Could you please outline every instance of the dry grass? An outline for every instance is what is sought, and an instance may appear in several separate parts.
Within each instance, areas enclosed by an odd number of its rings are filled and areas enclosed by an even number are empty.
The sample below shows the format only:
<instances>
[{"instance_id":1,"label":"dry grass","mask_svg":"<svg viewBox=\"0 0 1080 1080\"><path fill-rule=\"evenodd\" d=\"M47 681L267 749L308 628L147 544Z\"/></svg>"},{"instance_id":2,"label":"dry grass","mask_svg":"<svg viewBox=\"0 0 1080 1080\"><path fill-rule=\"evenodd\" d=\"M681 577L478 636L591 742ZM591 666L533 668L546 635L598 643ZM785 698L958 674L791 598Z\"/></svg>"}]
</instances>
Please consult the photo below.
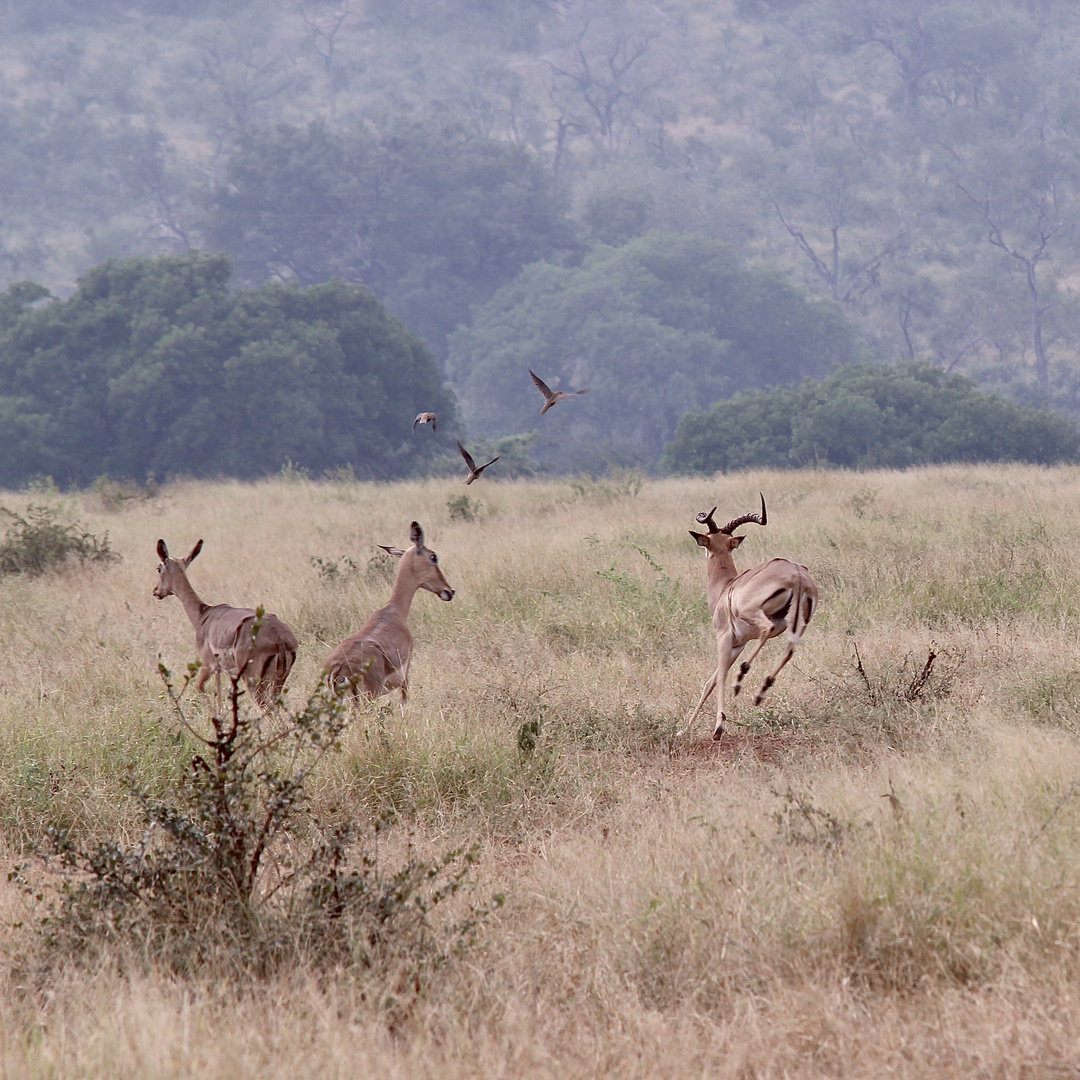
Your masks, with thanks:
<instances>
[{"instance_id":1,"label":"dry grass","mask_svg":"<svg viewBox=\"0 0 1080 1080\"><path fill-rule=\"evenodd\" d=\"M706 482L486 483L469 494L484 503L477 521L450 520L451 481L379 486L343 483L179 484L117 510L97 495L76 496L73 510L125 558L119 567L0 582L0 835L10 863L58 819L90 839L140 828L122 781L128 766L161 785L178 772L178 749L154 670L159 654L175 669L192 657L192 634L178 603L151 598L158 536L178 550L206 538L190 577L205 600L268 606L296 628L302 649L290 685L297 700L315 685L324 653L388 595L373 544L405 544L410 519L419 519L457 595L450 605L422 593L413 607L413 693L405 713L362 709L343 747L319 776L315 809L367 820L390 809L400 822L385 842L429 852L480 840L472 899L507 897L473 949L443 971L409 1014L390 1017L371 988L347 973L238 985L170 981L162 972L69 969L42 986L18 985L35 913L13 887L0 895L7 974L0 973L0 1057L5 1075L110 1076L477 1076L1080 1076L1080 681L1075 668L1080 564L1080 470L1012 467L852 475L820 472L743 474ZM671 741L716 660L704 606L704 561L686 533L695 512L718 503L725 514L753 508L759 488L769 501L770 526L748 529L740 566L780 553L807 563L821 588L821 607L799 653L760 710L739 698L731 737L717 750L703 721L694 740ZM347 558L331 582L310 561ZM533 751L519 749L521 726L539 723ZM932 647L937 656L928 678L917 681Z\"/></svg>"}]
</instances>

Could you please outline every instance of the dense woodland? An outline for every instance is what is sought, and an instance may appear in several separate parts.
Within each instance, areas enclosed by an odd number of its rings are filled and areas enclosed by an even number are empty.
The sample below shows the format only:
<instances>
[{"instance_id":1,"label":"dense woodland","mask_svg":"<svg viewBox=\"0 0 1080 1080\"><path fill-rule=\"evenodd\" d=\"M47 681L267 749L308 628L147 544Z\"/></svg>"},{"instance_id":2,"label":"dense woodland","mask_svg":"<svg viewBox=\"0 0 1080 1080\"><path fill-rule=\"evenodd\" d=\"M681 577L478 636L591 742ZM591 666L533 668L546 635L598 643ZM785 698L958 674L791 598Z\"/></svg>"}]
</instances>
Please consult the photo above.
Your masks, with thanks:
<instances>
[{"instance_id":1,"label":"dense woodland","mask_svg":"<svg viewBox=\"0 0 1080 1080\"><path fill-rule=\"evenodd\" d=\"M524 367L539 364L554 387L595 386L533 441L535 460L558 468L657 463L682 414L738 392L822 376L835 361L920 361L1015 399L1080 417L1078 274L1080 270L1080 9L1065 0L673 0L657 3L628 0L234 0L6 0L0 8L0 286L30 280L66 300L81 275L111 259L211 252L230 256L234 288L317 287L335 278L370 291L424 340L455 392L470 433L492 438L537 428ZM170 468L166 451L139 457L123 450L109 469ZM27 425L18 390L4 385L0 409ZM49 296L20 285L23 308L49 308ZM307 452L313 468L341 455ZM306 456L297 446L267 454ZM0 343L8 370L17 355Z\"/></svg>"}]
</instances>

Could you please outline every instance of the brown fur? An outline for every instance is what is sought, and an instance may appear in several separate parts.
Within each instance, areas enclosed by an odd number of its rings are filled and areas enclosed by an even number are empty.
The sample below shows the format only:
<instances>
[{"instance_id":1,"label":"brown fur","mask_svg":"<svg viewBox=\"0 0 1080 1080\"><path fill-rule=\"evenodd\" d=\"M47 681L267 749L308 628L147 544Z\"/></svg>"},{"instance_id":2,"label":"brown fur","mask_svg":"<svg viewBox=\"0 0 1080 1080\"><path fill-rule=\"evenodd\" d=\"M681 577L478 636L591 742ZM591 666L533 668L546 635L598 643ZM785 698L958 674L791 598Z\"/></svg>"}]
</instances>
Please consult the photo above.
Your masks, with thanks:
<instances>
[{"instance_id":1,"label":"brown fur","mask_svg":"<svg viewBox=\"0 0 1080 1080\"><path fill-rule=\"evenodd\" d=\"M221 709L220 675L223 670L232 678L242 678L256 703L263 709L269 707L281 692L295 660L298 647L296 637L288 626L273 613L265 613L253 638L258 613L254 609L233 607L225 604L207 605L197 595L187 578L186 569L203 548L201 539L185 559L170 558L164 540L158 540L157 550L161 563L158 568L159 580L152 594L159 600L174 594L180 600L196 632L196 650L202 665L196 681L196 689L202 694L211 675L215 676L217 709Z\"/></svg>"},{"instance_id":2,"label":"brown fur","mask_svg":"<svg viewBox=\"0 0 1080 1080\"><path fill-rule=\"evenodd\" d=\"M717 638L718 667L704 687L699 701L689 718L683 733L688 733L713 690L718 687L717 717L712 739L720 740L725 720L725 684L728 671L748 643L756 642L752 653L740 666L733 693L737 697L749 668L767 641L786 632L788 637L788 647L781 661L765 680L755 699L757 705L792 656L811 618L817 602L818 593L806 567L786 559L776 558L738 574L731 553L744 539L721 530L704 534L690 532L707 553L708 601Z\"/></svg>"},{"instance_id":3,"label":"brown fur","mask_svg":"<svg viewBox=\"0 0 1080 1080\"><path fill-rule=\"evenodd\" d=\"M411 602L417 590L423 587L449 602L454 594L442 574L435 553L424 546L422 529L414 521L411 526L412 547L403 552L389 602L370 616L359 630L345 639L330 652L324 666L325 677L332 694L349 689L357 696L361 690L372 699L400 688L403 702L407 699L409 669L413 645L413 638L407 624Z\"/></svg>"}]
</instances>

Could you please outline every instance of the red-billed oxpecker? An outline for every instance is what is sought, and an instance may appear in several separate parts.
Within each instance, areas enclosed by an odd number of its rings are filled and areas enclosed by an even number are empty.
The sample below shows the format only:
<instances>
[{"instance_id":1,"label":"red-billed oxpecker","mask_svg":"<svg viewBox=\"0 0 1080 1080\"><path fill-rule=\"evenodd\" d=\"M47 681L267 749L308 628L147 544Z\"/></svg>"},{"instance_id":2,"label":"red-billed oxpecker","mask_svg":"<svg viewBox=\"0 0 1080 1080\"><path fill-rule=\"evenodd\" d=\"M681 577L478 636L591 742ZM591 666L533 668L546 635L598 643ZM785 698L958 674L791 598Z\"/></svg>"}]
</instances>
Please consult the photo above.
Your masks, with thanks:
<instances>
[{"instance_id":1,"label":"red-billed oxpecker","mask_svg":"<svg viewBox=\"0 0 1080 1080\"><path fill-rule=\"evenodd\" d=\"M548 410L561 401L590 392L588 387L571 392L553 391L536 373L529 369L529 373L534 384L544 398L544 404L540 411L540 415L544 415Z\"/></svg>"}]
</instances>

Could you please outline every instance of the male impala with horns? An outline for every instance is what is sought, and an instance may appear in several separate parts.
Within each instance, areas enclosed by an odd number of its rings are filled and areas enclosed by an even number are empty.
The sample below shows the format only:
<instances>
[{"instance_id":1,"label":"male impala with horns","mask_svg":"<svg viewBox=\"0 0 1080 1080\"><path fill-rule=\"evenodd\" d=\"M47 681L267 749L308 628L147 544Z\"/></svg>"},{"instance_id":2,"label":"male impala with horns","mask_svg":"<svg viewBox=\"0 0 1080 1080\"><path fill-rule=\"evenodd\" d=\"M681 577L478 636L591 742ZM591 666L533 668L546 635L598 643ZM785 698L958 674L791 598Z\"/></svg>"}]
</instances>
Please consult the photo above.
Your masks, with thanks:
<instances>
[{"instance_id":1,"label":"male impala with horns","mask_svg":"<svg viewBox=\"0 0 1080 1080\"><path fill-rule=\"evenodd\" d=\"M819 594L805 566L786 559L775 558L741 573L737 572L731 553L743 542L744 536L733 535L735 529L747 523L767 524L767 513L764 499L761 495L761 511L736 517L721 529L712 518L716 509L696 515L696 520L709 530L703 534L690 531L696 542L707 551L707 588L708 604L717 638L718 667L706 685L684 731L689 731L713 690L718 687L717 717L712 738L721 739L725 719L725 684L728 671L748 643L756 642L751 654L740 666L733 693L737 697L750 666L768 640L787 631L788 647L778 666L765 680L755 700L757 705L792 656L813 614Z\"/></svg>"}]
</instances>

